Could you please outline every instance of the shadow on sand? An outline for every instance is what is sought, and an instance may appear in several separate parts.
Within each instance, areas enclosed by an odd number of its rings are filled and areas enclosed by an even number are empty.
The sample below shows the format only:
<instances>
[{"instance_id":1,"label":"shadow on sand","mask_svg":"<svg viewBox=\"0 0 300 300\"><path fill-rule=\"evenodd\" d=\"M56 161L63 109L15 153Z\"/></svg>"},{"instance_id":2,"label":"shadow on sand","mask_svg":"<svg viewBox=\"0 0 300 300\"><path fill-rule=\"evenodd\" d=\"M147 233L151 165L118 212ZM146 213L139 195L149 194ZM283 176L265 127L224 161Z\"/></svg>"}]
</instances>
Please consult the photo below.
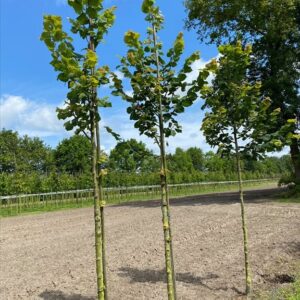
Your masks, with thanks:
<instances>
[{"instance_id":1,"label":"shadow on sand","mask_svg":"<svg viewBox=\"0 0 300 300\"><path fill-rule=\"evenodd\" d=\"M120 273L119 274L120 277L130 277L132 283L133 282L150 283L165 282L166 284L166 278L165 274L166 274L164 270L154 270L148 269L142 270L134 268L127 267L123 267L119 269ZM219 278L219 276L215 274L208 274L207 276L201 277L195 276L192 274L188 272L184 273L176 273L176 281L178 281L190 284L195 284L197 285L202 284L202 281Z\"/></svg>"},{"instance_id":2,"label":"shadow on sand","mask_svg":"<svg viewBox=\"0 0 300 300\"><path fill-rule=\"evenodd\" d=\"M219 204L223 205L230 204L239 203L239 192L223 192L221 193L213 193L201 195L188 196L184 197L176 198L171 198L170 203L173 206L195 206L204 205ZM279 188L274 188L270 189L263 189L259 190L245 191L244 196L246 203L265 203L274 201L274 196L281 192L283 190ZM123 206L148 208L160 206L160 200L149 200L147 201L133 201L112 206L114 207L121 207Z\"/></svg>"},{"instance_id":3,"label":"shadow on sand","mask_svg":"<svg viewBox=\"0 0 300 300\"><path fill-rule=\"evenodd\" d=\"M156 270L146 269L142 270L134 268L127 267L123 267L119 269L120 273L118 275L121 277L129 277L131 283L153 283L162 282L166 283L166 276L164 270ZM207 282L214 279L218 279L219 277L217 274L209 273L205 276L201 277L200 276L196 276L188 272L183 273L176 273L176 282L182 282L187 284L191 284L203 287L213 291L220 290L228 290L228 288L219 287L210 287ZM243 293L235 288L231 288L239 295L243 295Z\"/></svg>"},{"instance_id":4,"label":"shadow on sand","mask_svg":"<svg viewBox=\"0 0 300 300\"><path fill-rule=\"evenodd\" d=\"M54 290L47 290L43 292L38 296L45 300L96 300L96 298L95 297L91 297L83 296L79 294L66 294L60 291Z\"/></svg>"}]
</instances>

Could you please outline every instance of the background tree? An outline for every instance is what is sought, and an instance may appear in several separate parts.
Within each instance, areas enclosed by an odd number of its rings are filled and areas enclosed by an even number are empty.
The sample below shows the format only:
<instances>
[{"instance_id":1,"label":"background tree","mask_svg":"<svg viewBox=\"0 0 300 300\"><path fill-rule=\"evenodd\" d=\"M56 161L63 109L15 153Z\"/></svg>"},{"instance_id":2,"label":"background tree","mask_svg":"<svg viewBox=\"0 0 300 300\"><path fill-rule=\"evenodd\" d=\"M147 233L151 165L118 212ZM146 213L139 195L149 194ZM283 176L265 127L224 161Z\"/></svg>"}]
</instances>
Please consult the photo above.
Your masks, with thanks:
<instances>
[{"instance_id":1,"label":"background tree","mask_svg":"<svg viewBox=\"0 0 300 300\"><path fill-rule=\"evenodd\" d=\"M19 137L17 132L12 132L14 131L2 129L0 133L0 168L1 172L4 172L8 173L13 172L17 170L18 160L17 155L18 157L19 147Z\"/></svg>"},{"instance_id":2,"label":"background tree","mask_svg":"<svg viewBox=\"0 0 300 300\"><path fill-rule=\"evenodd\" d=\"M83 173L91 172L91 151L92 153L90 140L86 137L82 135L75 135L67 139L64 139L59 143L54 152L55 162L58 170L63 172L65 171L72 174Z\"/></svg>"},{"instance_id":3,"label":"background tree","mask_svg":"<svg viewBox=\"0 0 300 300\"><path fill-rule=\"evenodd\" d=\"M159 163L152 151L146 148L145 144L134 139L119 142L110 153L109 158L109 165L111 169L115 171L128 172L152 172L158 169Z\"/></svg>"},{"instance_id":4,"label":"background tree","mask_svg":"<svg viewBox=\"0 0 300 300\"><path fill-rule=\"evenodd\" d=\"M192 148L187 149L187 151L186 151L190 158L192 162L194 170L199 171L204 171L204 155L203 151L199 148L195 147L190 147Z\"/></svg>"},{"instance_id":5,"label":"background tree","mask_svg":"<svg viewBox=\"0 0 300 300\"><path fill-rule=\"evenodd\" d=\"M262 97L260 92L261 84L258 82L249 82L247 79L247 74L250 63L251 47L246 45L245 49L239 41L234 45L219 46L219 50L221 57L218 62L214 61L207 66L208 70L213 71L215 75L211 86L206 86L202 91L202 96L205 101L203 108L209 109L203 120L202 129L207 141L212 146L217 146L219 151L223 155L234 155L236 160L236 167L238 176L241 207L241 213L244 244L245 267L246 279L246 294L249 294L251 289L251 279L248 254L248 238L243 193L241 161L241 157L258 157L266 151L277 147L281 147L281 142L275 139L268 142L264 141L269 126L276 121L277 115L281 112L278 109L272 112L271 117L266 113L271 103L271 99Z\"/></svg>"},{"instance_id":6,"label":"background tree","mask_svg":"<svg viewBox=\"0 0 300 300\"><path fill-rule=\"evenodd\" d=\"M45 145L43 141L37 137L31 138L26 135L20 137L18 133L8 130L3 129L0 133L0 172L10 173L17 172L36 172L43 173L52 170L54 166L53 159L53 151L49 147Z\"/></svg>"},{"instance_id":7,"label":"background tree","mask_svg":"<svg viewBox=\"0 0 300 300\"><path fill-rule=\"evenodd\" d=\"M73 160L69 160L68 154L69 150L72 158L73 148L65 147L62 155L66 158L57 163L55 159L55 153L60 149L60 145L66 141L68 146L74 144L69 142L73 137L63 140L56 148L52 149L44 145L42 150L38 147L28 147L28 153L23 153L26 149L21 141L26 137L15 132L3 129L0 133L0 195L9 195L21 193L35 193L61 191L80 189L87 189L93 187L91 166L86 163L82 164L88 168L83 172L77 173L78 167L78 160L83 161L89 157L91 162L90 146L82 148L80 157L75 156L73 166ZM185 150L181 149L185 157L189 157L187 165L178 166L173 170L172 154L168 154L169 168L168 179L171 184L210 181L226 181L237 180L234 157L226 157L212 151L205 153L200 149L195 147ZM118 160L113 161L114 166L110 165L108 174L104 178L104 184L108 187L147 185L160 184L157 172L159 165L159 157L146 147L144 157L134 156L138 161L134 164L140 166L138 170L129 173L123 169L122 162L119 166ZM244 179L266 179L282 177L279 184L286 184L291 182L291 174L293 167L290 155L285 155L281 157L263 157L259 160L255 160L249 157L242 157L241 165L243 170ZM29 164L24 163L23 155L30 157ZM194 164L190 172L183 171L190 168L190 158ZM109 161L101 164L101 168L107 168ZM118 155L122 161L121 154L122 149L118 148ZM103 159L108 156L102 151ZM31 160L35 157L39 159L35 162ZM81 136L79 137L85 139L90 143L88 139ZM133 152L128 157L133 158ZM69 167L67 172L65 162ZM118 144L112 151L116 150ZM35 140L39 138L29 138ZM201 156L203 154L203 162Z\"/></svg>"},{"instance_id":8,"label":"background tree","mask_svg":"<svg viewBox=\"0 0 300 300\"><path fill-rule=\"evenodd\" d=\"M65 127L68 130L76 129L75 133L83 132L91 140L91 149L94 195L94 208L95 230L97 284L98 290L98 299L107 299L107 288L105 268L104 205L102 186L102 180L105 172L101 167L106 158L101 155L99 122L100 120L99 107L107 107L111 106L110 102L105 98L99 98L97 92L98 87L109 82L109 68L106 66L97 68L98 58L96 52L97 47L110 27L113 25L115 17L114 12L115 7L103 10L103 0L68 0L68 4L72 7L77 15L76 19L69 19L71 24L71 32L79 35L84 41L88 41L83 53L76 52L72 43L73 39L62 29L62 22L61 17L48 15L44 17L44 29L41 38L46 44L52 55L52 59L51 63L55 70L59 72L58 79L68 84L69 90L65 104L65 108L58 109L58 118L66 120Z\"/></svg>"},{"instance_id":9,"label":"background tree","mask_svg":"<svg viewBox=\"0 0 300 300\"><path fill-rule=\"evenodd\" d=\"M263 83L261 89L263 95L272 98L272 103L269 109L270 114L275 108L281 108L276 128L269 128L269 134L277 131L288 122L293 123L288 133L278 137L284 145L289 145L294 168L295 180L300 183L300 121L300 96L299 92L300 84L299 78L300 48L300 0L260 0L256 1L246 0L239 1L231 0L222 1L216 0L186 0L185 3L188 14L187 27L196 29L200 39L220 44L225 41L231 41L241 34L246 42L253 42L253 51L252 64L249 71L249 78L254 81L259 80Z\"/></svg>"},{"instance_id":10,"label":"background tree","mask_svg":"<svg viewBox=\"0 0 300 300\"><path fill-rule=\"evenodd\" d=\"M49 147L45 145L43 141L37 137L31 138L26 135L20 139L20 148L19 159L20 163L19 164L21 169L25 171L36 171L41 173L46 171L46 173L50 171L54 168L53 155L53 151Z\"/></svg>"},{"instance_id":11,"label":"background tree","mask_svg":"<svg viewBox=\"0 0 300 300\"><path fill-rule=\"evenodd\" d=\"M194 170L193 163L193 162L189 154L181 148L177 147L175 150L175 153L171 155L169 155L169 166L170 171L179 172L177 171L184 172L191 172Z\"/></svg>"},{"instance_id":12,"label":"background tree","mask_svg":"<svg viewBox=\"0 0 300 300\"><path fill-rule=\"evenodd\" d=\"M178 64L184 47L184 43L181 32L177 37L173 47L165 55L162 49L162 43L158 40L157 33L162 27L164 18L153 0L144 0L142 6L142 10L146 15L146 21L150 23L151 27L147 29L147 37L145 41L140 41L138 33L130 31L125 34L125 42L129 48L127 56L122 58L119 69L130 82L133 92L132 96L126 94L124 90L122 81L115 76L114 81L115 90L113 94L122 96L130 105L127 110L131 119L135 121L135 127L139 129L140 133L152 138L158 145L160 150L161 166L160 176L161 182L161 204L163 219L163 223L165 247L165 254L168 294L168 299L176 299L175 277L170 222L169 197L167 182L167 166L165 144L166 146L165 138L172 136L181 131L180 126L176 120L176 116L184 111L185 107L190 106L197 97L195 86L188 88L188 83L185 82L187 72L192 72L191 64L200 57L196 52L187 59L182 70L177 72L176 67ZM186 96L182 97L177 94L179 90L187 92ZM199 85L203 79L199 75Z\"/></svg>"}]
</instances>

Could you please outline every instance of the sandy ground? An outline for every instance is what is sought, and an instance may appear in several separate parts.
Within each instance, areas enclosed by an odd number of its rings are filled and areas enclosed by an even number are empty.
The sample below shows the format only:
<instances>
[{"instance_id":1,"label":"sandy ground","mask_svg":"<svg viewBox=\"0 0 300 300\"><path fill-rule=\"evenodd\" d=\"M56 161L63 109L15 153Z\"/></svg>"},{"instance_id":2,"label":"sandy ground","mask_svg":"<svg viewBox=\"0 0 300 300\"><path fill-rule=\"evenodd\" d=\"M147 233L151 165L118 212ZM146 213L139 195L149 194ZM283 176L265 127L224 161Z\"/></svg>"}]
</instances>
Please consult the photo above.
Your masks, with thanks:
<instances>
[{"instance_id":1,"label":"sandy ground","mask_svg":"<svg viewBox=\"0 0 300 300\"><path fill-rule=\"evenodd\" d=\"M61 300L94 300L96 291L94 259L93 212L91 208L70 210L1 219L0 238L0 296L1 300L30 299ZM224 194L208 195L173 200L171 209L176 269L178 299L243 299L244 283L242 236L239 205L236 192ZM111 207L106 208L107 251L109 292L109 299L166 299L166 285L164 275L164 259L161 214L158 200ZM277 285L277 278L284 274L291 274L300 258L300 205L273 204L265 198L273 190L249 191L246 198L249 229L250 258L255 289L272 288Z\"/></svg>"}]
</instances>

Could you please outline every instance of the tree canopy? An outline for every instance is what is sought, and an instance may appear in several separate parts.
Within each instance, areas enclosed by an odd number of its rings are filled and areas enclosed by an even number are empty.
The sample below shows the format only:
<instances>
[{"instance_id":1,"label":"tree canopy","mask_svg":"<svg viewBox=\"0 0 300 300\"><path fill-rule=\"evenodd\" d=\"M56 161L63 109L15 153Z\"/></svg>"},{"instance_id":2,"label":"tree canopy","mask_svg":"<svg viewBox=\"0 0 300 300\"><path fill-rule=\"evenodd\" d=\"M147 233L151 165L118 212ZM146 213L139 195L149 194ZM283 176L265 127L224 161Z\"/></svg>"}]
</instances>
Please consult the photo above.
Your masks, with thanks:
<instances>
[{"instance_id":1,"label":"tree canopy","mask_svg":"<svg viewBox=\"0 0 300 300\"><path fill-rule=\"evenodd\" d=\"M8 173L30 171L34 171L42 173L49 171L53 168L53 154L50 147L46 146L42 140L36 137L32 138L26 135L21 136L16 132L9 130L3 129L0 133L0 172L4 172Z\"/></svg>"},{"instance_id":2,"label":"tree canopy","mask_svg":"<svg viewBox=\"0 0 300 300\"><path fill-rule=\"evenodd\" d=\"M159 162L158 157L154 155L152 151L149 150L143 142L139 142L134 139L130 139L130 140L119 142L110 153L109 158L109 166L111 170L125 172L155 172L159 167Z\"/></svg>"},{"instance_id":3,"label":"tree canopy","mask_svg":"<svg viewBox=\"0 0 300 300\"><path fill-rule=\"evenodd\" d=\"M55 162L58 171L63 171L74 174L80 173L91 172L91 144L88 138L82 135L75 135L67 139L64 139L59 143L54 152Z\"/></svg>"},{"instance_id":4,"label":"tree canopy","mask_svg":"<svg viewBox=\"0 0 300 300\"><path fill-rule=\"evenodd\" d=\"M262 84L261 90L263 95L272 98L272 103L269 109L273 111L276 107L281 109L276 128L271 130L279 130L288 122L295 122L289 132L279 137L283 145L290 145L291 153L296 176L300 181L300 140L299 136L300 102L299 88L300 88L299 74L300 52L300 0L260 0L256 1L246 0L237 1L233 0L220 1L216 0L186 0L185 4L188 14L187 27L196 29L200 39L213 43L231 42L242 36L245 43L249 42L253 43L253 54L251 58L251 67L248 75L249 79L255 81L259 80Z\"/></svg>"},{"instance_id":5,"label":"tree canopy","mask_svg":"<svg viewBox=\"0 0 300 300\"><path fill-rule=\"evenodd\" d=\"M280 112L280 108L275 109L271 114L267 114L267 110L271 105L272 100L261 95L261 82L252 82L247 79L247 75L250 64L250 57L252 50L250 46L243 47L240 41L235 44L220 46L219 49L221 55L218 61L214 60L206 68L215 74L211 87L208 84L202 91L202 96L205 101L203 107L208 109L202 124L202 129L208 143L213 147L217 146L221 153L226 154L235 153L236 147L235 139L242 141L238 150L241 155L256 158L267 151L271 151L275 149L281 149L282 145L279 134L269 135L268 131L274 127L277 122L277 117Z\"/></svg>"}]
</instances>

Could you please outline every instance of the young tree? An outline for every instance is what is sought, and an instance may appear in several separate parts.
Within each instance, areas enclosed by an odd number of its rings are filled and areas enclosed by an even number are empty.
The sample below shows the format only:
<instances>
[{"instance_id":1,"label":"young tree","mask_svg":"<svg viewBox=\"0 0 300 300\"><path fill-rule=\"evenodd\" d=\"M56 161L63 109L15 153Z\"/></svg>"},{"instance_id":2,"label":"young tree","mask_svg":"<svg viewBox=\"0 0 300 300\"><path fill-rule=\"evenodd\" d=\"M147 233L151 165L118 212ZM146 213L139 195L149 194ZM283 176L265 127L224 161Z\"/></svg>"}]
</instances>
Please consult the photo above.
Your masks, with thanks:
<instances>
[{"instance_id":1,"label":"young tree","mask_svg":"<svg viewBox=\"0 0 300 300\"><path fill-rule=\"evenodd\" d=\"M270 114L275 108L281 108L276 126L268 132L273 135L274 131L279 131L288 122L294 123L289 132L284 135L278 137L284 145L289 145L294 169L294 177L296 182L300 183L300 96L299 92L300 84L300 71L299 67L300 59L300 0L259 0L255 1L251 0L238 1L234 0L185 0L185 4L188 14L187 27L196 29L201 40L206 39L211 42L224 43L224 41L231 41L241 34L247 42L253 43L253 52L252 63L250 68L252 81L259 80L263 83L261 88L262 94L271 98L272 103L269 109Z\"/></svg>"},{"instance_id":2,"label":"young tree","mask_svg":"<svg viewBox=\"0 0 300 300\"><path fill-rule=\"evenodd\" d=\"M147 37L145 41L140 41L138 33L129 31L125 34L124 40L129 48L127 56L122 58L119 69L130 82L133 92L132 96L125 93L122 80L114 76L114 85L115 89L114 94L122 96L130 105L127 110L131 119L135 121L135 127L139 129L140 133L152 138L158 145L160 150L161 166L160 176L161 184L161 202L165 247L165 255L168 291L168 299L176 299L175 277L170 220L169 197L167 178L166 143L165 139L181 131L181 127L176 120L176 116L184 111L185 107L190 106L197 97L196 87L192 85L188 87L189 84L185 81L187 73L192 71L191 64L200 57L198 53L192 54L186 61L181 71L177 72L175 71L184 48L184 44L182 33L178 34L173 47L165 55L162 49L162 43L158 40L157 33L162 27L164 19L154 0L144 0L142 6L142 10L146 15L146 20L152 26L147 29ZM202 72L197 80L199 85L204 81ZM180 96L180 92L185 93L185 96Z\"/></svg>"},{"instance_id":3,"label":"young tree","mask_svg":"<svg viewBox=\"0 0 300 300\"><path fill-rule=\"evenodd\" d=\"M271 99L262 97L260 92L261 84L258 82L249 82L247 79L247 74L250 63L251 47L246 45L245 49L239 41L233 45L220 46L219 50L221 57L218 62L213 60L207 67L207 70L214 72L215 76L211 86L206 86L202 91L202 96L205 101L203 108L208 109L202 124L202 129L208 143L212 146L216 146L223 155L231 155L235 156L239 183L239 187L244 248L246 281L246 294L250 293L251 287L251 279L248 254L248 238L244 202L242 179L241 160L242 157L257 157L261 155L266 151L281 147L281 141L275 138L271 139L266 137L269 127L275 125L274 124L281 109L274 110L271 114L267 114L267 110L271 104Z\"/></svg>"},{"instance_id":4,"label":"young tree","mask_svg":"<svg viewBox=\"0 0 300 300\"><path fill-rule=\"evenodd\" d=\"M99 122L100 120L99 107L107 107L111 106L110 102L106 98L100 99L97 92L98 87L109 82L109 68L106 66L98 68L97 66L98 58L96 52L98 46L109 29L113 24L115 18L114 13L115 7L103 10L103 0L68 0L68 4L72 7L77 15L76 19L70 19L72 33L77 34L85 41L87 41L87 46L82 53L76 52L72 43L73 39L62 29L62 21L60 16L46 15L44 18L44 30L41 36L41 40L43 40L52 54L52 59L51 64L58 73L59 71L58 80L68 84L69 90L64 108L58 110L58 118L66 120L65 127L68 131L76 128L75 133L83 133L90 139L92 151L91 150L94 192L95 245L96 253L96 264L98 295L98 299L107 299L107 289L105 267L104 209L105 204L102 193L102 178L105 172L101 167L104 158L101 154L100 147L100 141Z\"/></svg>"}]
</instances>

